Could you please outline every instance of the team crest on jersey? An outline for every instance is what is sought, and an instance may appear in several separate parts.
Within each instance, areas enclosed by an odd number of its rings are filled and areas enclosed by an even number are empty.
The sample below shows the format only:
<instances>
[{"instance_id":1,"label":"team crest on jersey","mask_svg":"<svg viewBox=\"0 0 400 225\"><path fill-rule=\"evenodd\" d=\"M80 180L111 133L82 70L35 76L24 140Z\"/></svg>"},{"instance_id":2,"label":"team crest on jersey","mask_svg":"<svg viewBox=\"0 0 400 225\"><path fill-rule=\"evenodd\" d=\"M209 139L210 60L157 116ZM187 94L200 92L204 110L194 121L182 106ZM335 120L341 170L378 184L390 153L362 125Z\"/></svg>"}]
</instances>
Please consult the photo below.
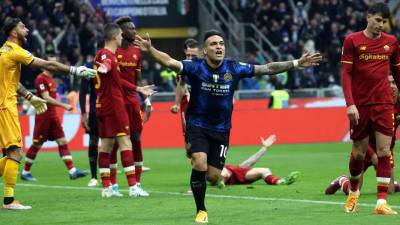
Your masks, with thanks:
<instances>
[{"instance_id":1,"label":"team crest on jersey","mask_svg":"<svg viewBox=\"0 0 400 225\"><path fill-rule=\"evenodd\" d=\"M219 75L218 74L214 74L212 75L213 77L214 82L218 82L219 78Z\"/></svg>"},{"instance_id":2,"label":"team crest on jersey","mask_svg":"<svg viewBox=\"0 0 400 225\"><path fill-rule=\"evenodd\" d=\"M118 55L117 58L119 59L123 57L122 55Z\"/></svg>"},{"instance_id":3,"label":"team crest on jersey","mask_svg":"<svg viewBox=\"0 0 400 225\"><path fill-rule=\"evenodd\" d=\"M383 48L385 52L389 51L390 47L388 45L384 45Z\"/></svg>"},{"instance_id":4,"label":"team crest on jersey","mask_svg":"<svg viewBox=\"0 0 400 225\"><path fill-rule=\"evenodd\" d=\"M232 74L228 72L229 73L225 73L224 76L224 80L227 81L231 81L233 77L232 78Z\"/></svg>"},{"instance_id":5,"label":"team crest on jersey","mask_svg":"<svg viewBox=\"0 0 400 225\"><path fill-rule=\"evenodd\" d=\"M107 58L106 54L102 54L101 56L101 60L105 60Z\"/></svg>"},{"instance_id":6,"label":"team crest on jersey","mask_svg":"<svg viewBox=\"0 0 400 225\"><path fill-rule=\"evenodd\" d=\"M136 60L137 60L137 55L135 54L134 53L132 57Z\"/></svg>"},{"instance_id":7,"label":"team crest on jersey","mask_svg":"<svg viewBox=\"0 0 400 225\"><path fill-rule=\"evenodd\" d=\"M362 47L361 45L359 49L362 51L364 51L368 48L364 45L362 45Z\"/></svg>"}]
</instances>

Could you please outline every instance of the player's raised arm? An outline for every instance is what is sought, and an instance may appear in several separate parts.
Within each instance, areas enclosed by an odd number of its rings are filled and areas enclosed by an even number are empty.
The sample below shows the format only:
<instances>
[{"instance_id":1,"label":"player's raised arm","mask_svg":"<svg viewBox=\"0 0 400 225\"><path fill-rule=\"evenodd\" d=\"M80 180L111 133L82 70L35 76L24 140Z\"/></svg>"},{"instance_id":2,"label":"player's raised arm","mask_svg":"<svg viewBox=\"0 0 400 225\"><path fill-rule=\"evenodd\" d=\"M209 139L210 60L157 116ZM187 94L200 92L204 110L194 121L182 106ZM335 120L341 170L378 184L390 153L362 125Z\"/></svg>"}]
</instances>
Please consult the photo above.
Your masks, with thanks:
<instances>
[{"instance_id":1,"label":"player's raised arm","mask_svg":"<svg viewBox=\"0 0 400 225\"><path fill-rule=\"evenodd\" d=\"M171 56L166 53L163 52L158 50L154 47L152 46L150 38L148 33L147 33L145 38L143 38L138 35L136 35L135 44L136 45L141 49L141 51L147 52L158 62L164 66L170 68L176 72L180 72L182 70L183 66L181 62L172 58Z\"/></svg>"},{"instance_id":2,"label":"player's raised arm","mask_svg":"<svg viewBox=\"0 0 400 225\"><path fill-rule=\"evenodd\" d=\"M287 71L293 68L300 67L304 68L306 67L317 66L322 59L322 57L320 53L313 53L315 54L308 53L304 53L299 59L290 61L274 62L269 63L262 65L255 65L255 70L254 74L257 76L258 75L263 75L267 74L270 75L277 74L282 72Z\"/></svg>"},{"instance_id":3,"label":"player's raised arm","mask_svg":"<svg viewBox=\"0 0 400 225\"><path fill-rule=\"evenodd\" d=\"M78 66L80 67L72 66L64 65L64 64L54 61L50 61L46 60L36 57L34 57L34 59L30 65L34 67L36 67L44 69L49 71L53 71L67 73L81 77L90 78L92 78L96 76L96 70L88 68L84 66Z\"/></svg>"}]
</instances>

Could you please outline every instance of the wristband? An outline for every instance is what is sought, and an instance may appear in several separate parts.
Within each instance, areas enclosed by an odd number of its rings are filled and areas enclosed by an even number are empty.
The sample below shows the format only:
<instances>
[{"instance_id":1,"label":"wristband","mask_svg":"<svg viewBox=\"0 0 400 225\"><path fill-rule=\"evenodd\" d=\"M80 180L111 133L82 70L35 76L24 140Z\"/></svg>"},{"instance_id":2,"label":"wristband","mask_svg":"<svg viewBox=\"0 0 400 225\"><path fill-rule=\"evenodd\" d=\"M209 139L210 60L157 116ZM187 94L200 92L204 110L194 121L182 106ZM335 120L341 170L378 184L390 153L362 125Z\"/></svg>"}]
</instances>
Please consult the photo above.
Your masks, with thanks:
<instances>
[{"instance_id":1,"label":"wristband","mask_svg":"<svg viewBox=\"0 0 400 225\"><path fill-rule=\"evenodd\" d=\"M23 97L27 100L30 101L33 96L34 95L30 92L26 92L28 93Z\"/></svg>"},{"instance_id":2,"label":"wristband","mask_svg":"<svg viewBox=\"0 0 400 225\"><path fill-rule=\"evenodd\" d=\"M75 66L70 66L70 69L69 74L72 75L76 75L77 71L77 67Z\"/></svg>"},{"instance_id":3,"label":"wristband","mask_svg":"<svg viewBox=\"0 0 400 225\"><path fill-rule=\"evenodd\" d=\"M146 98L144 101L145 105L150 106L151 106L151 102L149 98Z\"/></svg>"},{"instance_id":4,"label":"wristband","mask_svg":"<svg viewBox=\"0 0 400 225\"><path fill-rule=\"evenodd\" d=\"M298 61L297 59L292 61L293 63L294 68L297 68L299 65L299 60Z\"/></svg>"}]
</instances>

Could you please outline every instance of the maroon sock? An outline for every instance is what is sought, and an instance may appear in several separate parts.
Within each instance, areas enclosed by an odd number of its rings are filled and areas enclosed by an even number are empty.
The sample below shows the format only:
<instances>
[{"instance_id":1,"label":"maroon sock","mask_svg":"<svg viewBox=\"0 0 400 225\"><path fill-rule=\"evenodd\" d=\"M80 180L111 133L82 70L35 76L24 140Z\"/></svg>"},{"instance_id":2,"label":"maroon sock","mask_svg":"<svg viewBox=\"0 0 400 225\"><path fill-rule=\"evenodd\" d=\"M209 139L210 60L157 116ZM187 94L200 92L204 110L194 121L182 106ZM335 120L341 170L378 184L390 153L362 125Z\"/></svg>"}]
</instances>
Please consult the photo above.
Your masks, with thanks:
<instances>
[{"instance_id":1,"label":"maroon sock","mask_svg":"<svg viewBox=\"0 0 400 225\"><path fill-rule=\"evenodd\" d=\"M400 184L396 183L395 185L394 183L394 188L395 192L400 192Z\"/></svg>"},{"instance_id":2,"label":"maroon sock","mask_svg":"<svg viewBox=\"0 0 400 225\"><path fill-rule=\"evenodd\" d=\"M359 186L361 174L363 170L364 164L364 160L358 160L354 158L352 154L350 156L349 168L350 172L350 179L349 177L350 185L350 190L353 192L357 191L359 188Z\"/></svg>"},{"instance_id":3,"label":"maroon sock","mask_svg":"<svg viewBox=\"0 0 400 225\"><path fill-rule=\"evenodd\" d=\"M110 154L105 152L99 152L98 159L98 164L101 178L103 187L104 188L111 186L110 175Z\"/></svg>"},{"instance_id":4,"label":"maroon sock","mask_svg":"<svg viewBox=\"0 0 400 225\"><path fill-rule=\"evenodd\" d=\"M136 181L140 183L141 179L142 172L143 158L142 152L141 141L136 141L136 140L132 143L133 145L133 154L135 161L135 171Z\"/></svg>"},{"instance_id":5,"label":"maroon sock","mask_svg":"<svg viewBox=\"0 0 400 225\"><path fill-rule=\"evenodd\" d=\"M277 185L279 180L280 180L280 177L273 175L268 175L268 176L264 178L264 180L267 184L272 185Z\"/></svg>"},{"instance_id":6,"label":"maroon sock","mask_svg":"<svg viewBox=\"0 0 400 225\"><path fill-rule=\"evenodd\" d=\"M35 159L39 150L36 146L32 145L31 146L28 151L26 155L26 159L24 169L26 171L30 171L31 165L32 167L33 162Z\"/></svg>"},{"instance_id":7,"label":"maroon sock","mask_svg":"<svg viewBox=\"0 0 400 225\"><path fill-rule=\"evenodd\" d=\"M386 199L387 197L391 174L390 156L385 156L383 157L378 157L378 164L376 172L377 182L377 198L380 199Z\"/></svg>"},{"instance_id":8,"label":"maroon sock","mask_svg":"<svg viewBox=\"0 0 400 225\"><path fill-rule=\"evenodd\" d=\"M68 145L66 144L62 145L59 145L59 154L68 170L74 168L73 159L72 161L72 156L68 148Z\"/></svg>"},{"instance_id":9,"label":"maroon sock","mask_svg":"<svg viewBox=\"0 0 400 225\"><path fill-rule=\"evenodd\" d=\"M112 184L116 184L117 182L117 154L119 146L116 142L113 147L112 151L110 155L110 180Z\"/></svg>"},{"instance_id":10,"label":"maroon sock","mask_svg":"<svg viewBox=\"0 0 400 225\"><path fill-rule=\"evenodd\" d=\"M128 184L129 186L133 186L135 185L137 181L136 180L135 171L133 154L131 149L124 149L126 150L121 150L121 161L124 168L124 171L127 178Z\"/></svg>"}]
</instances>

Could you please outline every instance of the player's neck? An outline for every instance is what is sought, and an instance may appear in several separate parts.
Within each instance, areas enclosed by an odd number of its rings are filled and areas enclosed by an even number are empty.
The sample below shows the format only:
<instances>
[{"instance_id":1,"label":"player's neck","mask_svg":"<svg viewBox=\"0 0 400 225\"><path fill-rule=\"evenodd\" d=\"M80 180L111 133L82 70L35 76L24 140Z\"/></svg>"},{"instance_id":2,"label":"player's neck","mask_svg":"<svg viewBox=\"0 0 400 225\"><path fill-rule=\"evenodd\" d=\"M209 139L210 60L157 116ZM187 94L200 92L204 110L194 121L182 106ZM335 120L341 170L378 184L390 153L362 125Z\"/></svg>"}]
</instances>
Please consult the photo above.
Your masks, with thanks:
<instances>
[{"instance_id":1,"label":"player's neck","mask_svg":"<svg viewBox=\"0 0 400 225\"><path fill-rule=\"evenodd\" d=\"M22 46L22 45L18 39L19 38L9 37L7 39L8 42L12 42L20 46Z\"/></svg>"},{"instance_id":2,"label":"player's neck","mask_svg":"<svg viewBox=\"0 0 400 225\"><path fill-rule=\"evenodd\" d=\"M128 40L124 39L123 38L121 48L124 48L125 49L132 45L133 43Z\"/></svg>"},{"instance_id":3,"label":"player's neck","mask_svg":"<svg viewBox=\"0 0 400 225\"><path fill-rule=\"evenodd\" d=\"M213 68L214 69L215 69L222 65L223 61L222 60L220 61L213 61L207 57L206 56L206 61L209 67Z\"/></svg>"},{"instance_id":4,"label":"player's neck","mask_svg":"<svg viewBox=\"0 0 400 225\"><path fill-rule=\"evenodd\" d=\"M368 28L363 31L363 32L366 37L370 39L376 39L380 38L382 34L381 32L377 35L376 35L372 32L369 31Z\"/></svg>"},{"instance_id":5,"label":"player's neck","mask_svg":"<svg viewBox=\"0 0 400 225\"><path fill-rule=\"evenodd\" d=\"M110 51L114 54L115 54L116 50L118 47L117 45L111 42L106 42L104 48Z\"/></svg>"}]
</instances>

